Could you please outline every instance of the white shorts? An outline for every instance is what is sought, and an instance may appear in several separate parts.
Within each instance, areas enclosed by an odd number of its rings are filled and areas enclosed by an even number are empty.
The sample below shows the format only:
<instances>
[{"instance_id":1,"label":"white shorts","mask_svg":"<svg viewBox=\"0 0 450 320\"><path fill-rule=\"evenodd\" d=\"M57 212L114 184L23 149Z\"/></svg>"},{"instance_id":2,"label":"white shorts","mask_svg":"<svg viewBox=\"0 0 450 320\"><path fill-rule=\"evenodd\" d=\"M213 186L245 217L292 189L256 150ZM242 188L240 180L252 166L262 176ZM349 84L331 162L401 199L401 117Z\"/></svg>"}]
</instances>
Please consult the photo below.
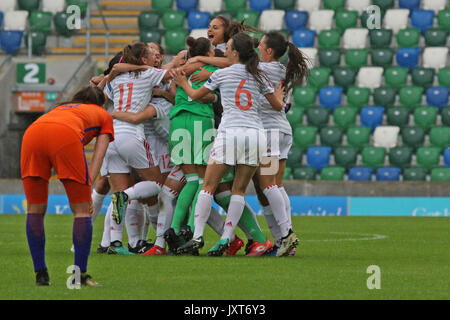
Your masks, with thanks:
<instances>
[{"instance_id":1,"label":"white shorts","mask_svg":"<svg viewBox=\"0 0 450 320\"><path fill-rule=\"evenodd\" d=\"M133 135L127 134L115 135L115 140L109 144L103 164L102 169L102 176L113 173L131 173L131 168L138 169L147 169L156 166L155 158L150 145L145 138L139 138Z\"/></svg>"},{"instance_id":2,"label":"white shorts","mask_svg":"<svg viewBox=\"0 0 450 320\"><path fill-rule=\"evenodd\" d=\"M267 147L266 135L264 129L246 128L227 128L227 129L219 131L210 152L210 159L232 166L239 164L242 164L250 166L258 166Z\"/></svg>"},{"instance_id":3,"label":"white shorts","mask_svg":"<svg viewBox=\"0 0 450 320\"><path fill-rule=\"evenodd\" d=\"M169 150L168 141L164 141L158 136L152 135L147 135L147 140L151 146L156 164L160 167L160 173L167 173L172 171L173 166L170 162L170 157Z\"/></svg>"},{"instance_id":4,"label":"white shorts","mask_svg":"<svg viewBox=\"0 0 450 320\"><path fill-rule=\"evenodd\" d=\"M169 178L169 179L181 182L185 182L186 180L183 172L180 166L176 165L174 166L173 166L171 171L167 178Z\"/></svg>"},{"instance_id":5,"label":"white shorts","mask_svg":"<svg viewBox=\"0 0 450 320\"><path fill-rule=\"evenodd\" d=\"M267 147L266 151L263 156L266 157L278 157L279 160L287 159L290 150L292 146L293 140L292 135L287 134L275 129L266 130L267 143Z\"/></svg>"}]
</instances>

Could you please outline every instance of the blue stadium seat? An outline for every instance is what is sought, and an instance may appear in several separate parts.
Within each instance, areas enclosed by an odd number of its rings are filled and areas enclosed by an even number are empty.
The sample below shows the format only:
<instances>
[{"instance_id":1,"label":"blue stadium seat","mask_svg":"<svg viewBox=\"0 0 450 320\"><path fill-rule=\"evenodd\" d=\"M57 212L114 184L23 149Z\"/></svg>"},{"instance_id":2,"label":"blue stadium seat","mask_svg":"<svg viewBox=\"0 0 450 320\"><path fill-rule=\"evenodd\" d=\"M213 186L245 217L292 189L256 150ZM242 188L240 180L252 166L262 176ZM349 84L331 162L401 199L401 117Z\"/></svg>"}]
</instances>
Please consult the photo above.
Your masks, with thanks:
<instances>
[{"instance_id":1,"label":"blue stadium seat","mask_svg":"<svg viewBox=\"0 0 450 320\"><path fill-rule=\"evenodd\" d=\"M378 126L382 125L383 119L384 107L380 106L366 106L361 109L360 116L361 126L369 127L373 130Z\"/></svg>"},{"instance_id":2,"label":"blue stadium seat","mask_svg":"<svg viewBox=\"0 0 450 320\"><path fill-rule=\"evenodd\" d=\"M21 42L23 35L23 31L16 31L4 30L0 35L0 47L8 54L14 54L18 52L20 50Z\"/></svg>"},{"instance_id":3,"label":"blue stadium seat","mask_svg":"<svg viewBox=\"0 0 450 320\"><path fill-rule=\"evenodd\" d=\"M426 92L426 97L427 105L439 107L439 109L441 109L448 106L449 102L449 87L429 87Z\"/></svg>"},{"instance_id":4,"label":"blue stadium seat","mask_svg":"<svg viewBox=\"0 0 450 320\"><path fill-rule=\"evenodd\" d=\"M443 157L444 161L444 166L446 167L450 167L450 149L446 148L444 151Z\"/></svg>"},{"instance_id":5,"label":"blue stadium seat","mask_svg":"<svg viewBox=\"0 0 450 320\"><path fill-rule=\"evenodd\" d=\"M292 10L285 13L285 20L286 28L292 31L305 28L307 24L309 16L308 12L306 11L302 11Z\"/></svg>"},{"instance_id":6,"label":"blue stadium seat","mask_svg":"<svg viewBox=\"0 0 450 320\"><path fill-rule=\"evenodd\" d=\"M419 57L421 50L420 48L400 48L397 52L396 57L397 65L400 67L407 67L410 71L418 66Z\"/></svg>"},{"instance_id":7,"label":"blue stadium seat","mask_svg":"<svg viewBox=\"0 0 450 320\"><path fill-rule=\"evenodd\" d=\"M373 169L369 167L353 167L349 169L348 176L348 180L357 181L368 181L372 180L372 175Z\"/></svg>"},{"instance_id":8,"label":"blue stadium seat","mask_svg":"<svg viewBox=\"0 0 450 320\"><path fill-rule=\"evenodd\" d=\"M262 12L262 11L271 9L271 0L249 0L250 10Z\"/></svg>"},{"instance_id":9,"label":"blue stadium seat","mask_svg":"<svg viewBox=\"0 0 450 320\"><path fill-rule=\"evenodd\" d=\"M412 27L422 30L421 31L423 35L427 29L431 28L433 25L434 15L434 11L432 10L426 10L416 9L411 12L411 23Z\"/></svg>"},{"instance_id":10,"label":"blue stadium seat","mask_svg":"<svg viewBox=\"0 0 450 320\"><path fill-rule=\"evenodd\" d=\"M187 15L190 11L194 11L197 10L198 0L176 0L177 8L179 10L185 11Z\"/></svg>"},{"instance_id":11,"label":"blue stadium seat","mask_svg":"<svg viewBox=\"0 0 450 320\"><path fill-rule=\"evenodd\" d=\"M407 9L412 10L421 8L420 7L420 0L399 0L399 4L398 2L399 8L403 9Z\"/></svg>"},{"instance_id":12,"label":"blue stadium seat","mask_svg":"<svg viewBox=\"0 0 450 320\"><path fill-rule=\"evenodd\" d=\"M379 181L398 181L400 180L401 168L395 167L381 167L377 169L376 176L376 180Z\"/></svg>"},{"instance_id":13,"label":"blue stadium seat","mask_svg":"<svg viewBox=\"0 0 450 320\"><path fill-rule=\"evenodd\" d=\"M195 11L191 11L188 15L188 28L189 30L196 29L207 29L209 25L210 19L211 14L208 12Z\"/></svg>"},{"instance_id":14,"label":"blue stadium seat","mask_svg":"<svg viewBox=\"0 0 450 320\"><path fill-rule=\"evenodd\" d=\"M0 11L0 29L2 29L3 23L3 19L4 15L3 12Z\"/></svg>"},{"instance_id":15,"label":"blue stadium seat","mask_svg":"<svg viewBox=\"0 0 450 320\"><path fill-rule=\"evenodd\" d=\"M307 153L307 166L315 168L320 172L325 166L326 168L329 164L330 156L332 148L328 146L313 146L308 148Z\"/></svg>"},{"instance_id":16,"label":"blue stadium seat","mask_svg":"<svg viewBox=\"0 0 450 320\"><path fill-rule=\"evenodd\" d=\"M309 29L299 29L293 31L292 40L292 41L295 45L296 46L302 48L304 47L313 48L314 46L315 39L316 35L316 31Z\"/></svg>"},{"instance_id":17,"label":"blue stadium seat","mask_svg":"<svg viewBox=\"0 0 450 320\"><path fill-rule=\"evenodd\" d=\"M334 109L340 106L342 101L343 88L335 86L336 87L324 87L320 89L319 96L319 100L320 106L327 107L331 109L330 111L334 113Z\"/></svg>"}]
</instances>

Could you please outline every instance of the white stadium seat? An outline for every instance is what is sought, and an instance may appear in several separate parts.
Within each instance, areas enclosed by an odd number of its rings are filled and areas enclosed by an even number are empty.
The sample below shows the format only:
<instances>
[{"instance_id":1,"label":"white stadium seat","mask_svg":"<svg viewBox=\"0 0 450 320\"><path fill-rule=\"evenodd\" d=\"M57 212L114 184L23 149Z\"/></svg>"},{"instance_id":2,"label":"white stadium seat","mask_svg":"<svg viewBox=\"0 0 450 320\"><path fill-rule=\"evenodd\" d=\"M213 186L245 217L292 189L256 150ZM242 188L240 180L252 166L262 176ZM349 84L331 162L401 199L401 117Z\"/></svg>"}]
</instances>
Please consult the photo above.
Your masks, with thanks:
<instances>
[{"instance_id":1,"label":"white stadium seat","mask_svg":"<svg viewBox=\"0 0 450 320\"><path fill-rule=\"evenodd\" d=\"M314 11L320 10L321 0L297 0L296 5L296 9L300 11L307 11L310 13Z\"/></svg>"},{"instance_id":2,"label":"white stadium seat","mask_svg":"<svg viewBox=\"0 0 450 320\"><path fill-rule=\"evenodd\" d=\"M190 36L194 38L204 37L207 38L207 35L208 29L194 29L190 32Z\"/></svg>"},{"instance_id":3,"label":"white stadium seat","mask_svg":"<svg viewBox=\"0 0 450 320\"><path fill-rule=\"evenodd\" d=\"M16 11L9 11L5 13L4 20L4 28L5 30L9 30L24 31L26 28L28 15L28 11L20 10Z\"/></svg>"},{"instance_id":4,"label":"white stadium seat","mask_svg":"<svg viewBox=\"0 0 450 320\"><path fill-rule=\"evenodd\" d=\"M66 2L65 0L42 0L42 11L47 12L51 12L54 14L61 12L65 10Z\"/></svg>"},{"instance_id":5,"label":"white stadium seat","mask_svg":"<svg viewBox=\"0 0 450 320\"><path fill-rule=\"evenodd\" d=\"M357 83L359 87L365 87L373 89L381 86L382 78L384 69L382 68L384 67L361 67L357 75Z\"/></svg>"},{"instance_id":6,"label":"white stadium seat","mask_svg":"<svg viewBox=\"0 0 450 320\"><path fill-rule=\"evenodd\" d=\"M222 4L223 0L199 0L198 6L198 10L204 12L210 12L212 15L214 12L218 12L222 10Z\"/></svg>"},{"instance_id":7,"label":"white stadium seat","mask_svg":"<svg viewBox=\"0 0 450 320\"><path fill-rule=\"evenodd\" d=\"M15 10L16 0L1 0L0 3L0 11L4 13L8 12L9 11L13 11Z\"/></svg>"},{"instance_id":8,"label":"white stadium seat","mask_svg":"<svg viewBox=\"0 0 450 320\"><path fill-rule=\"evenodd\" d=\"M314 30L318 33L322 30L331 29L333 21L334 14L334 10L319 10L311 12L309 19L310 29Z\"/></svg>"},{"instance_id":9,"label":"white stadium seat","mask_svg":"<svg viewBox=\"0 0 450 320\"><path fill-rule=\"evenodd\" d=\"M426 47L424 48L423 57L423 67L428 68L434 68L437 72L439 68L443 68L446 66L447 58L447 57L449 50L447 47Z\"/></svg>"},{"instance_id":10,"label":"white stadium seat","mask_svg":"<svg viewBox=\"0 0 450 320\"><path fill-rule=\"evenodd\" d=\"M315 66L317 59L318 52L317 48L299 48L299 49L308 59L308 66L309 68L313 68Z\"/></svg>"},{"instance_id":11,"label":"white stadium seat","mask_svg":"<svg viewBox=\"0 0 450 320\"><path fill-rule=\"evenodd\" d=\"M343 47L346 49L360 49L365 48L367 47L368 39L368 33L369 33L368 29L364 28L349 28L347 29L346 29L343 35Z\"/></svg>"},{"instance_id":12,"label":"white stadium seat","mask_svg":"<svg viewBox=\"0 0 450 320\"><path fill-rule=\"evenodd\" d=\"M284 10L264 10L261 15L260 18L259 25L260 29L264 31L279 30L283 29L284 20L285 12Z\"/></svg>"},{"instance_id":13,"label":"white stadium seat","mask_svg":"<svg viewBox=\"0 0 450 320\"><path fill-rule=\"evenodd\" d=\"M371 1L369 0L347 0L346 5L347 10L358 11L359 15L369 6L371 5Z\"/></svg>"},{"instance_id":14,"label":"white stadium seat","mask_svg":"<svg viewBox=\"0 0 450 320\"><path fill-rule=\"evenodd\" d=\"M379 147L383 147L387 149L394 148L397 144L397 140L400 129L398 126L377 126L375 129L373 136L374 138L374 146Z\"/></svg>"},{"instance_id":15,"label":"white stadium seat","mask_svg":"<svg viewBox=\"0 0 450 320\"><path fill-rule=\"evenodd\" d=\"M397 34L400 29L404 29L407 28L408 24L408 17L409 19L410 10L406 9L388 9L385 15L383 20L383 24L385 29L392 29L394 34Z\"/></svg>"},{"instance_id":16,"label":"white stadium seat","mask_svg":"<svg viewBox=\"0 0 450 320\"><path fill-rule=\"evenodd\" d=\"M447 1L448 0L423 0L423 9L426 10L433 10L436 12L445 9Z\"/></svg>"}]
</instances>

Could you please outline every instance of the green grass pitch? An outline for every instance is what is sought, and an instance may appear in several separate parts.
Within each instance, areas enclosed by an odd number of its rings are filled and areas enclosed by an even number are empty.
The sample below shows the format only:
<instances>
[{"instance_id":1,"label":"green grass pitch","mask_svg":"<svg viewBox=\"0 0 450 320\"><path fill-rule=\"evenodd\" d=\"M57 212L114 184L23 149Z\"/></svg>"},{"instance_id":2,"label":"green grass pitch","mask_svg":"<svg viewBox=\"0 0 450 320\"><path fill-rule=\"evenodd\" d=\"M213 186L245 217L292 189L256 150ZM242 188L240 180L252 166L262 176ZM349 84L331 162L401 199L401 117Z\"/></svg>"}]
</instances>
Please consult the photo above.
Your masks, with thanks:
<instances>
[{"instance_id":1,"label":"green grass pitch","mask_svg":"<svg viewBox=\"0 0 450 320\"><path fill-rule=\"evenodd\" d=\"M24 215L0 215L0 299L107 299L208 300L212 299L249 300L346 299L450 299L450 218L345 217L293 217L294 228L301 239L296 256L279 258L273 257L252 258L243 256L242 250L234 257L207 257L206 252L219 238L208 227L205 235L206 243L199 257L183 256L114 256L95 253L101 238L104 215L100 216L94 225L94 236L87 270L103 287L68 290L65 283L70 275L65 271L73 262L73 255L70 251L73 219L70 215L47 215L45 222L46 234L46 261L49 268L51 287L36 287L31 259L26 240ZM372 265L379 265L381 289L368 290L367 285L368 274L367 268ZM264 232L269 234L263 217L258 217Z\"/></svg>"}]
</instances>

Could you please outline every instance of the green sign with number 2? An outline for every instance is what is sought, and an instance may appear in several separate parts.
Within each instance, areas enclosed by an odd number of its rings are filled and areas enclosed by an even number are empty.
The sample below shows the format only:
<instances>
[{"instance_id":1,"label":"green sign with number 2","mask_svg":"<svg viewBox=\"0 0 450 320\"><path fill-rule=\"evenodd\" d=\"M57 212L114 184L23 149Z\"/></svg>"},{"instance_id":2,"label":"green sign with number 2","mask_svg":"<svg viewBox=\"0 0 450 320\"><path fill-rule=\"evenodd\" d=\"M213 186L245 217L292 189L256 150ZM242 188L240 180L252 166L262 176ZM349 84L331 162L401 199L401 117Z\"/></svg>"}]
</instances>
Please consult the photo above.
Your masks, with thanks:
<instances>
[{"instance_id":1,"label":"green sign with number 2","mask_svg":"<svg viewBox=\"0 0 450 320\"><path fill-rule=\"evenodd\" d=\"M16 71L17 77L17 84L41 84L45 83L46 79L46 67L45 63L18 63Z\"/></svg>"}]
</instances>

